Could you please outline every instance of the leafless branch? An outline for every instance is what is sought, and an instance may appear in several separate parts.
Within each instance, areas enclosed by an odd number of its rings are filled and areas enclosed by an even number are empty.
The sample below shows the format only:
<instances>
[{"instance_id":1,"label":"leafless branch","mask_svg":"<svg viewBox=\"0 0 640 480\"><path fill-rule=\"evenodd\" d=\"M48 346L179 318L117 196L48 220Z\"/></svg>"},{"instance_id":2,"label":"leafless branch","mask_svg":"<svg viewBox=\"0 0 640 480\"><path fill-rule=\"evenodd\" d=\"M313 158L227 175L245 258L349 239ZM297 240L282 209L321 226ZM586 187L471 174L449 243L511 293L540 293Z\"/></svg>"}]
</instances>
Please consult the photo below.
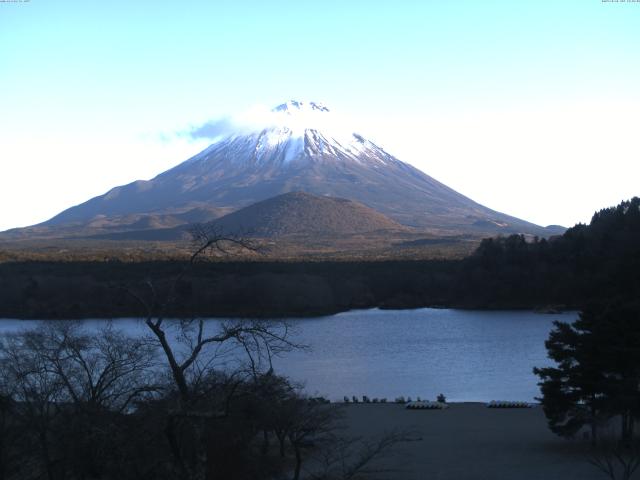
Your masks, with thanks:
<instances>
[{"instance_id":1,"label":"leafless branch","mask_svg":"<svg viewBox=\"0 0 640 480\"><path fill-rule=\"evenodd\" d=\"M588 462L612 480L629 480L640 466L640 444L637 440L630 445L625 445L619 442L610 441L604 440L596 447L588 457Z\"/></svg>"},{"instance_id":2,"label":"leafless branch","mask_svg":"<svg viewBox=\"0 0 640 480\"><path fill-rule=\"evenodd\" d=\"M328 445L324 449L320 449L317 454L318 462L321 466L317 472L307 472L313 480L364 480L373 475L389 474L397 471L392 469L376 466L374 464L392 453L395 447L401 443L421 440L417 432L399 431L392 431L384 434L376 440L366 440L359 437L353 438L337 437Z\"/></svg>"}]
</instances>

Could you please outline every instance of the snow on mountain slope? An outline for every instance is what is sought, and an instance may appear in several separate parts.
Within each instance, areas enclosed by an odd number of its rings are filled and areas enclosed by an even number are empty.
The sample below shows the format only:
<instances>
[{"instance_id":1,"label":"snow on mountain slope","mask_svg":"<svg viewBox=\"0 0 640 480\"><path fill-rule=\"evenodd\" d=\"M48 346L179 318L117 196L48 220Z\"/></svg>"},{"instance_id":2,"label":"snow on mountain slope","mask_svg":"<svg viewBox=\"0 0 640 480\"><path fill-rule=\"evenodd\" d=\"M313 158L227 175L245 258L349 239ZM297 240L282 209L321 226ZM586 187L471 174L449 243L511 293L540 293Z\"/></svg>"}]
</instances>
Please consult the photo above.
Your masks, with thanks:
<instances>
[{"instance_id":1,"label":"snow on mountain slope","mask_svg":"<svg viewBox=\"0 0 640 480\"><path fill-rule=\"evenodd\" d=\"M344 124L322 103L291 101L276 107L261 118L225 135L216 142L190 159L148 181L138 181L119 187L63 212L42 225L52 227L70 224L84 224L99 215L111 217L134 214L161 214L168 211L188 211L191 206L202 205L232 211L283 193L301 191L316 195L345 198L359 202L388 216L401 224L421 228L453 230L474 234L487 234L519 232L546 235L543 227L491 210L471 200L408 164L397 159Z\"/></svg>"}]
</instances>

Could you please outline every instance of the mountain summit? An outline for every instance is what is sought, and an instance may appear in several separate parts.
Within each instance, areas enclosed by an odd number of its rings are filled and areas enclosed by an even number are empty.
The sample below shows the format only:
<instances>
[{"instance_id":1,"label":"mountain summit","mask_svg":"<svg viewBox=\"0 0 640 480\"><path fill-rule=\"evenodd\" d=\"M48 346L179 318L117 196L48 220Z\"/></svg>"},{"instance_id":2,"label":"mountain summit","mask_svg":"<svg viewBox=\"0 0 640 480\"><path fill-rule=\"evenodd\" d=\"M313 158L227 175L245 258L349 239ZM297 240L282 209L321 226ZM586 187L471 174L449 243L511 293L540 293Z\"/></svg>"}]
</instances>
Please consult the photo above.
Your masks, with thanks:
<instances>
[{"instance_id":1,"label":"mountain summit","mask_svg":"<svg viewBox=\"0 0 640 480\"><path fill-rule=\"evenodd\" d=\"M89 225L97 219L121 230L134 229L126 219L135 219L138 225L144 216L159 218L169 226L184 223L186 218L208 220L275 196L290 192L301 191L320 196L343 198L358 202L383 214L403 225L448 234L453 232L480 235L517 232L544 235L552 233L541 227L484 207L388 153L382 148L342 125L325 104L292 100L274 108L266 118L251 127L229 133L195 156L147 181L141 180L117 187L104 194L62 212L40 226L46 230L71 226Z\"/></svg>"},{"instance_id":2,"label":"mountain summit","mask_svg":"<svg viewBox=\"0 0 640 480\"><path fill-rule=\"evenodd\" d=\"M298 112L305 111L330 112L330 111L324 104L315 102L302 102L295 100L291 100L283 104L279 105L272 110L275 112L286 112L289 114L294 114Z\"/></svg>"}]
</instances>

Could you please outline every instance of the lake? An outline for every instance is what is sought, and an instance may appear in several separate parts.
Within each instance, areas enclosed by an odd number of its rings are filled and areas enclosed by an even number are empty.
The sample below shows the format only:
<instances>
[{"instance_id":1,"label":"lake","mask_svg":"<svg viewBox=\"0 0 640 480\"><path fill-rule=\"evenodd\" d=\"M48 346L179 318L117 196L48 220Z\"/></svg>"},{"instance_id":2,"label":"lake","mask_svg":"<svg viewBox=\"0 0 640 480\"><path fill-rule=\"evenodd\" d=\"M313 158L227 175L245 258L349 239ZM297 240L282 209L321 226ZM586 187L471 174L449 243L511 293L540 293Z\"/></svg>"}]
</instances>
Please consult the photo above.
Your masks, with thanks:
<instances>
[{"instance_id":1,"label":"lake","mask_svg":"<svg viewBox=\"0 0 640 480\"><path fill-rule=\"evenodd\" d=\"M309 345L310 350L292 352L274 362L276 371L304 384L308 394L326 396L335 401L351 395L393 399L400 395L433 399L441 392L451 401L532 400L539 394L537 379L532 372L532 367L551 365L544 344L554 320L572 322L578 313L544 314L522 311L477 311L445 309L387 310L372 309L352 311L318 318L294 319L296 342ZM39 321L0 320L0 334L34 327ZM132 334L146 332L144 324L136 319L113 320L114 325ZM86 327L91 329L103 324L101 320L84 320ZM217 320L211 319L210 326L214 329Z\"/></svg>"}]
</instances>

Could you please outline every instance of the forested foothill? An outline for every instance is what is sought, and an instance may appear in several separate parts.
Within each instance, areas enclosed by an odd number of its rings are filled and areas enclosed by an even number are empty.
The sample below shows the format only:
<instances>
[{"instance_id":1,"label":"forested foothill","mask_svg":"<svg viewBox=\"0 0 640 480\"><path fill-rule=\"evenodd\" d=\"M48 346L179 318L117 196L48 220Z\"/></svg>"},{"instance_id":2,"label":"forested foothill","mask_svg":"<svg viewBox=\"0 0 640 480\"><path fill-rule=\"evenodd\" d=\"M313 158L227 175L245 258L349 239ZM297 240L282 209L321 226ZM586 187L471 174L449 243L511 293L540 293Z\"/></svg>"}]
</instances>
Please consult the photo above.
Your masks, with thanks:
<instances>
[{"instance_id":1,"label":"forested foothill","mask_svg":"<svg viewBox=\"0 0 640 480\"><path fill-rule=\"evenodd\" d=\"M275 261L254 255L250 261L215 258L199 262L181 280L177 290L181 300L175 304L169 315L238 316L300 316L324 314L350 309L376 307L389 308L446 307L496 309L518 308L542 310L580 308L588 301L598 297L635 296L640 292L639 270L640 266L640 199L634 198L617 206L596 212L589 225L578 224L561 236L543 239L514 235L483 240L474 253L466 258L453 260L313 261ZM122 286L142 285L151 277L159 287L171 284L172 280L185 266L187 260L126 261L116 258L106 258L100 261L6 261L0 264L0 316L12 318L109 318L139 316L141 312L138 304L123 292Z\"/></svg>"}]
</instances>

